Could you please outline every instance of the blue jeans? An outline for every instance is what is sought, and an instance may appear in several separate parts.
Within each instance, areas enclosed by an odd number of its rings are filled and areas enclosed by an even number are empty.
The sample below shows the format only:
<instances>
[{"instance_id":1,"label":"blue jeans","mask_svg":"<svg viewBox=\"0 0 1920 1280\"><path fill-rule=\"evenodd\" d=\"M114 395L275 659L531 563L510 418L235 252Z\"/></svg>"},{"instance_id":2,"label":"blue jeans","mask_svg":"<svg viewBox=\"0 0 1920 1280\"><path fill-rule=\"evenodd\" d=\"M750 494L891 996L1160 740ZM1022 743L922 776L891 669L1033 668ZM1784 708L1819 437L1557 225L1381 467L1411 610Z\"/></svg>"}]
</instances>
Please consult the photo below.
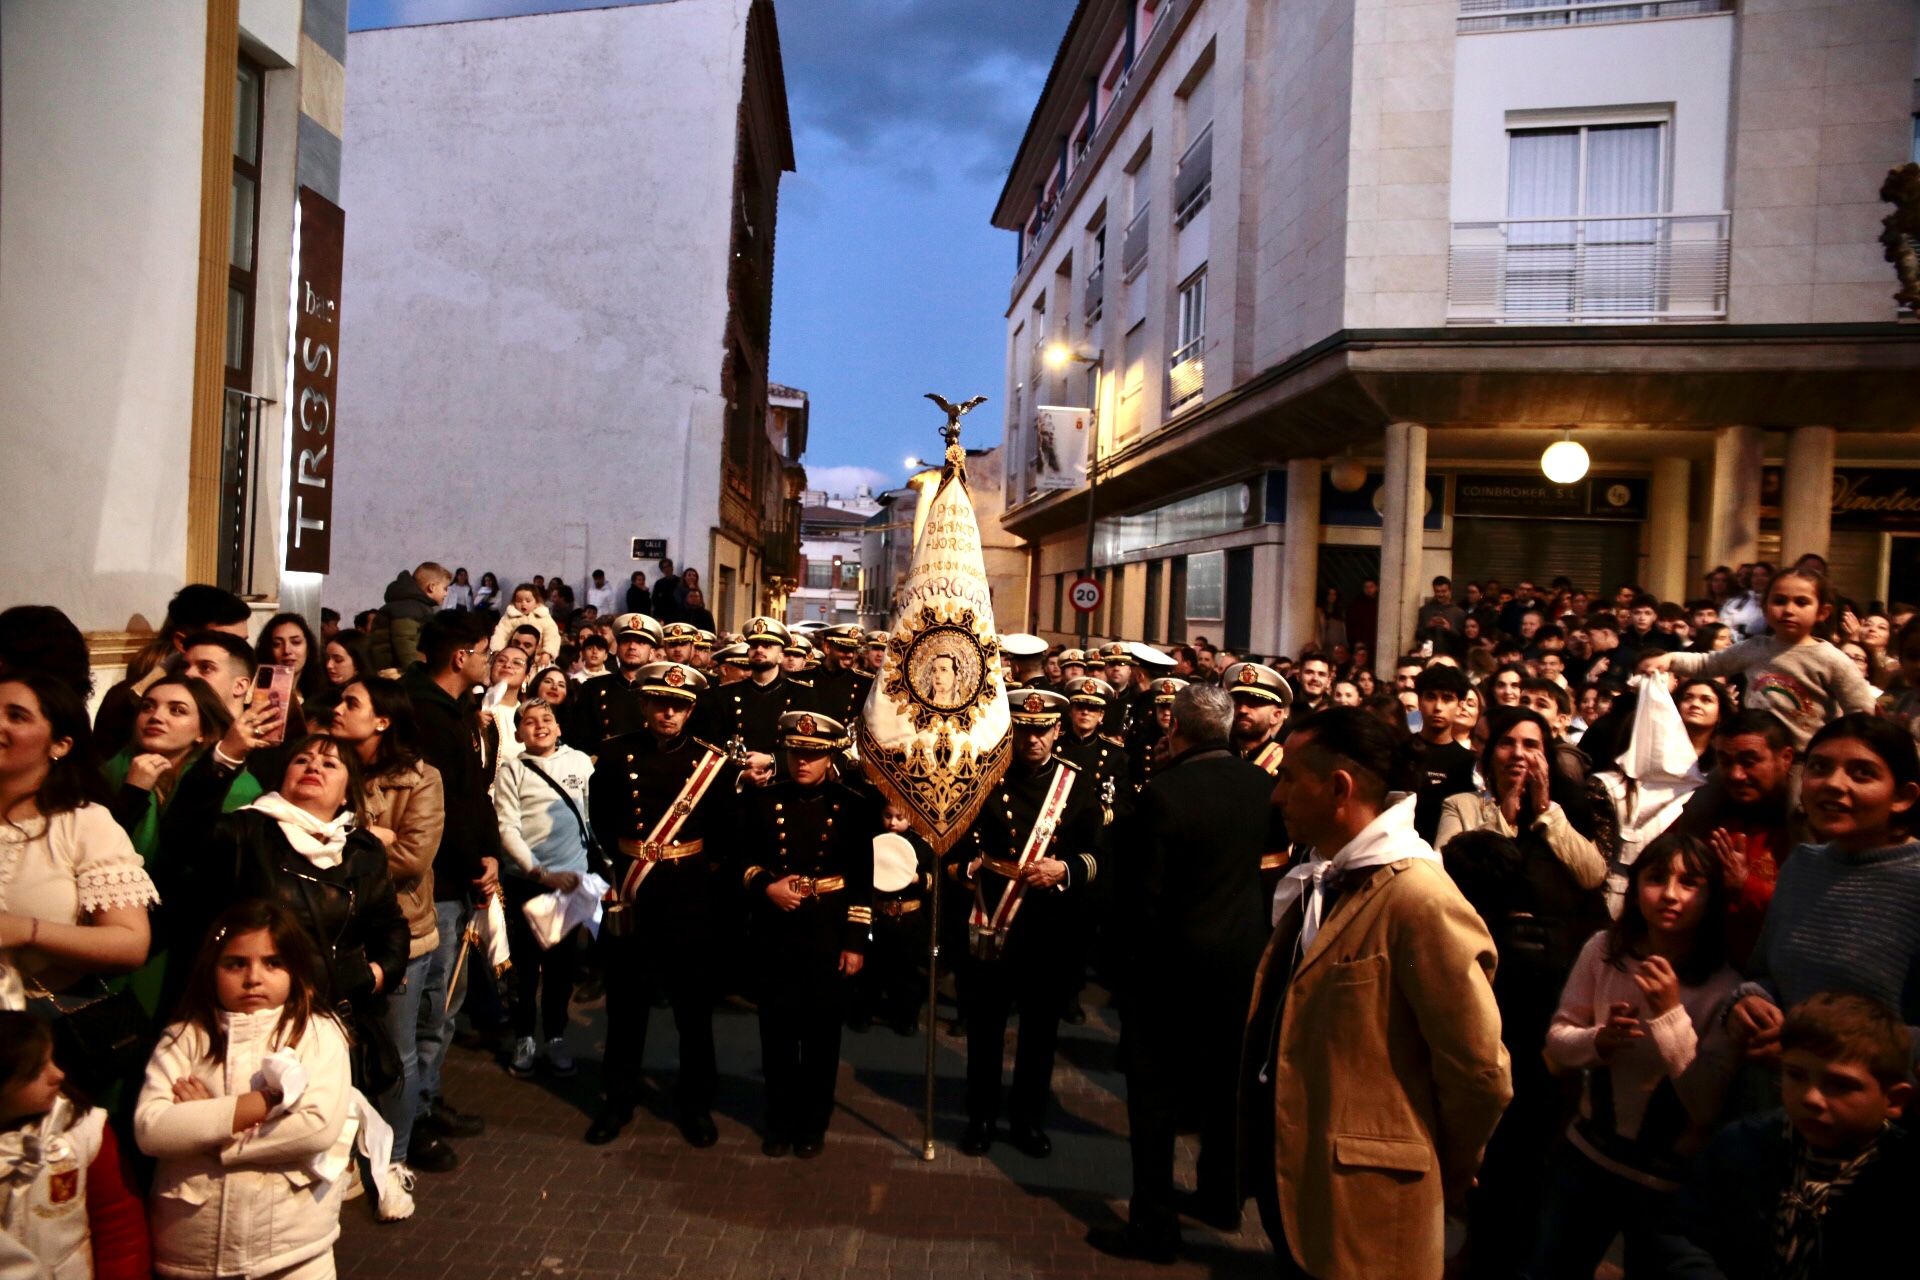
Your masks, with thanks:
<instances>
[{"instance_id":1,"label":"blue jeans","mask_svg":"<svg viewBox=\"0 0 1920 1280\"><path fill-rule=\"evenodd\" d=\"M412 1128L418 1110L419 1088L418 1020L429 967L436 953L429 952L407 962L402 985L388 997L385 1025L402 1063L403 1077L399 1086L380 1102L379 1110L394 1132L392 1162L406 1163Z\"/></svg>"},{"instance_id":2,"label":"blue jeans","mask_svg":"<svg viewBox=\"0 0 1920 1280\"><path fill-rule=\"evenodd\" d=\"M449 998L449 986L471 909L464 901L438 901L435 905L440 943L429 956L417 1012L416 1035L418 1066L418 1113L424 1113L440 1095L442 1066L453 1035L453 1015L458 1012L465 995L467 966L463 966Z\"/></svg>"}]
</instances>

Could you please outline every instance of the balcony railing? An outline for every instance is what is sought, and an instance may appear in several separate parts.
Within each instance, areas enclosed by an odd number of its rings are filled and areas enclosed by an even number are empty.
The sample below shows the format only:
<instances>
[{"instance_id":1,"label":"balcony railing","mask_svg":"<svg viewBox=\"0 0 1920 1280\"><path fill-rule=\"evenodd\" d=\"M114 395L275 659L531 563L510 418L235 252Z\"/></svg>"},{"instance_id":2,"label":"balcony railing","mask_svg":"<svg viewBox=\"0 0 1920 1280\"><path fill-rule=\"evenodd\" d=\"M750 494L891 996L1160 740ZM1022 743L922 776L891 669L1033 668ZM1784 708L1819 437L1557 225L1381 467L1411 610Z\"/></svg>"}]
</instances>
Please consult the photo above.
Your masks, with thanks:
<instances>
[{"instance_id":1,"label":"balcony railing","mask_svg":"<svg viewBox=\"0 0 1920 1280\"><path fill-rule=\"evenodd\" d=\"M1204 337L1195 339L1175 351L1169 361L1169 411L1176 411L1199 398L1203 390L1204 380L1204 359L1202 353Z\"/></svg>"},{"instance_id":2,"label":"balcony railing","mask_svg":"<svg viewBox=\"0 0 1920 1280\"><path fill-rule=\"evenodd\" d=\"M1124 275L1130 280L1147 256L1150 206L1143 206L1136 214L1126 229L1122 252L1122 266Z\"/></svg>"},{"instance_id":3,"label":"balcony railing","mask_svg":"<svg viewBox=\"0 0 1920 1280\"><path fill-rule=\"evenodd\" d=\"M1577 0L1568 4L1557 0L1461 0L1457 31L1462 34L1604 24L1727 13L1734 11L1734 0L1639 0L1630 3L1619 0Z\"/></svg>"},{"instance_id":4,"label":"balcony railing","mask_svg":"<svg viewBox=\"0 0 1920 1280\"><path fill-rule=\"evenodd\" d=\"M1174 189L1175 226L1183 227L1209 200L1211 188L1211 121L1190 145L1177 166Z\"/></svg>"},{"instance_id":5,"label":"balcony railing","mask_svg":"<svg viewBox=\"0 0 1920 1280\"><path fill-rule=\"evenodd\" d=\"M1102 313L1104 296L1104 262L1094 267L1087 279L1084 291L1082 313L1090 322Z\"/></svg>"},{"instance_id":6,"label":"balcony railing","mask_svg":"<svg viewBox=\"0 0 1920 1280\"><path fill-rule=\"evenodd\" d=\"M1538 218L1454 223L1449 257L1448 318L1450 323L1568 323L1701 322L1725 319L1729 270L1729 213L1651 214L1575 219Z\"/></svg>"}]
</instances>

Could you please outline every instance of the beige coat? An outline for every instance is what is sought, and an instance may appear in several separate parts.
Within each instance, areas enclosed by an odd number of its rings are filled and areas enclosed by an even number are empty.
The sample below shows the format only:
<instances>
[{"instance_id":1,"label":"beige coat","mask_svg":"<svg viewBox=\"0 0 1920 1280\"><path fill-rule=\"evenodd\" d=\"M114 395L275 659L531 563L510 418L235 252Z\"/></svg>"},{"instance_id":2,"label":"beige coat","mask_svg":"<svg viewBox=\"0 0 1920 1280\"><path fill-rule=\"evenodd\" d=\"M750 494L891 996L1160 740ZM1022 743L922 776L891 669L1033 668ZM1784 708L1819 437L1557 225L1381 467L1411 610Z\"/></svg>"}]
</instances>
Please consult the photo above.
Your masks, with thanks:
<instances>
[{"instance_id":1,"label":"beige coat","mask_svg":"<svg viewBox=\"0 0 1920 1280\"><path fill-rule=\"evenodd\" d=\"M367 781L365 790L369 825L390 828L395 834L394 843L387 848L388 869L409 928L409 960L431 952L439 944L433 888L433 863L444 831L445 809L443 782L437 769L423 761Z\"/></svg>"},{"instance_id":2,"label":"beige coat","mask_svg":"<svg viewBox=\"0 0 1920 1280\"><path fill-rule=\"evenodd\" d=\"M1431 1280L1444 1271L1444 1205L1462 1200L1512 1091L1492 985L1496 954L1487 929L1438 863L1428 857L1387 863L1339 902L1297 965L1285 1000L1278 1037L1274 1124L1276 1193L1295 1261L1320 1280ZM1301 907L1296 902L1279 923L1275 939L1297 938ZM1258 1009L1272 949L1271 941L1252 1003ZM1249 1044L1249 1053L1265 1057L1265 1046Z\"/></svg>"}]
</instances>

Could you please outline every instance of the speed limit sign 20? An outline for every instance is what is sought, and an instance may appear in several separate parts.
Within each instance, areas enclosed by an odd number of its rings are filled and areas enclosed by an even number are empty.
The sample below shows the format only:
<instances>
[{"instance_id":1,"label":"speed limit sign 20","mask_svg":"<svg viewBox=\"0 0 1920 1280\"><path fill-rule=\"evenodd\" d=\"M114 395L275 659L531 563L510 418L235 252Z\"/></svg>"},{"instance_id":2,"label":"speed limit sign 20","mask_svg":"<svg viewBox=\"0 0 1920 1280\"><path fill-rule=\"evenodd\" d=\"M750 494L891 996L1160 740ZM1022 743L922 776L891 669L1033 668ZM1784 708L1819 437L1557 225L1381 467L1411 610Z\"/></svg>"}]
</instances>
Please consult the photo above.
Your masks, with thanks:
<instances>
[{"instance_id":1,"label":"speed limit sign 20","mask_svg":"<svg viewBox=\"0 0 1920 1280\"><path fill-rule=\"evenodd\" d=\"M1093 579L1083 577L1073 582L1070 589L1069 598L1073 608L1081 612L1092 612L1098 608L1102 599L1102 590L1100 584Z\"/></svg>"}]
</instances>

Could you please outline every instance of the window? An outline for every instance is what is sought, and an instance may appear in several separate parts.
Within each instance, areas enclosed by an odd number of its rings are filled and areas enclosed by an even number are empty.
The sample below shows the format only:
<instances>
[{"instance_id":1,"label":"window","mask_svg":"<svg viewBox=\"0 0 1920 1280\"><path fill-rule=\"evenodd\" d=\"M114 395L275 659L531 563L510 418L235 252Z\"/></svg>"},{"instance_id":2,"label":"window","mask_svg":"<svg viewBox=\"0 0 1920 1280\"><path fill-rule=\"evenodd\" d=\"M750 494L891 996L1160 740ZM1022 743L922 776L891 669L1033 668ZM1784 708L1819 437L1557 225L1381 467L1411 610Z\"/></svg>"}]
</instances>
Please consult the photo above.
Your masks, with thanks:
<instances>
[{"instance_id":1,"label":"window","mask_svg":"<svg viewBox=\"0 0 1920 1280\"><path fill-rule=\"evenodd\" d=\"M1664 121L1518 129L1509 131L1509 179L1505 310L1508 314L1645 313L1658 309L1661 248L1670 231L1667 218L1628 216L1663 213L1667 210L1667 125Z\"/></svg>"},{"instance_id":2,"label":"window","mask_svg":"<svg viewBox=\"0 0 1920 1280\"><path fill-rule=\"evenodd\" d=\"M1184 616L1188 622L1221 622L1225 614L1225 552L1218 551L1186 556Z\"/></svg>"},{"instance_id":3,"label":"window","mask_svg":"<svg viewBox=\"0 0 1920 1280\"><path fill-rule=\"evenodd\" d=\"M1175 349L1169 360L1170 380L1169 410L1176 410L1201 396L1204 386L1204 370L1203 351L1205 334L1206 275L1204 268L1181 287L1178 296L1178 312Z\"/></svg>"},{"instance_id":4,"label":"window","mask_svg":"<svg viewBox=\"0 0 1920 1280\"><path fill-rule=\"evenodd\" d=\"M811 589L831 589L833 585L833 567L830 561L808 561L806 567L806 586Z\"/></svg>"},{"instance_id":5,"label":"window","mask_svg":"<svg viewBox=\"0 0 1920 1280\"><path fill-rule=\"evenodd\" d=\"M1087 328L1091 331L1103 313L1104 295L1104 271L1107 227L1103 224L1091 234L1088 254L1089 268L1084 292L1083 311Z\"/></svg>"},{"instance_id":6,"label":"window","mask_svg":"<svg viewBox=\"0 0 1920 1280\"><path fill-rule=\"evenodd\" d=\"M1142 415L1142 394L1144 386L1146 327L1143 320L1125 335L1121 385L1117 415L1116 444L1123 445L1140 435Z\"/></svg>"},{"instance_id":7,"label":"window","mask_svg":"<svg viewBox=\"0 0 1920 1280\"><path fill-rule=\"evenodd\" d=\"M251 576L254 486L259 463L260 434L258 415L262 401L254 395L254 334L256 314L258 203L264 104L264 73L261 67L243 56L236 67L234 126L232 156L228 296L225 336L225 393L222 418L221 543L219 585L236 593L251 594Z\"/></svg>"},{"instance_id":8,"label":"window","mask_svg":"<svg viewBox=\"0 0 1920 1280\"><path fill-rule=\"evenodd\" d=\"M1179 101L1180 117L1185 148L1176 167L1174 186L1175 226L1183 227L1210 202L1212 143L1213 101L1211 70L1202 73Z\"/></svg>"}]
</instances>

